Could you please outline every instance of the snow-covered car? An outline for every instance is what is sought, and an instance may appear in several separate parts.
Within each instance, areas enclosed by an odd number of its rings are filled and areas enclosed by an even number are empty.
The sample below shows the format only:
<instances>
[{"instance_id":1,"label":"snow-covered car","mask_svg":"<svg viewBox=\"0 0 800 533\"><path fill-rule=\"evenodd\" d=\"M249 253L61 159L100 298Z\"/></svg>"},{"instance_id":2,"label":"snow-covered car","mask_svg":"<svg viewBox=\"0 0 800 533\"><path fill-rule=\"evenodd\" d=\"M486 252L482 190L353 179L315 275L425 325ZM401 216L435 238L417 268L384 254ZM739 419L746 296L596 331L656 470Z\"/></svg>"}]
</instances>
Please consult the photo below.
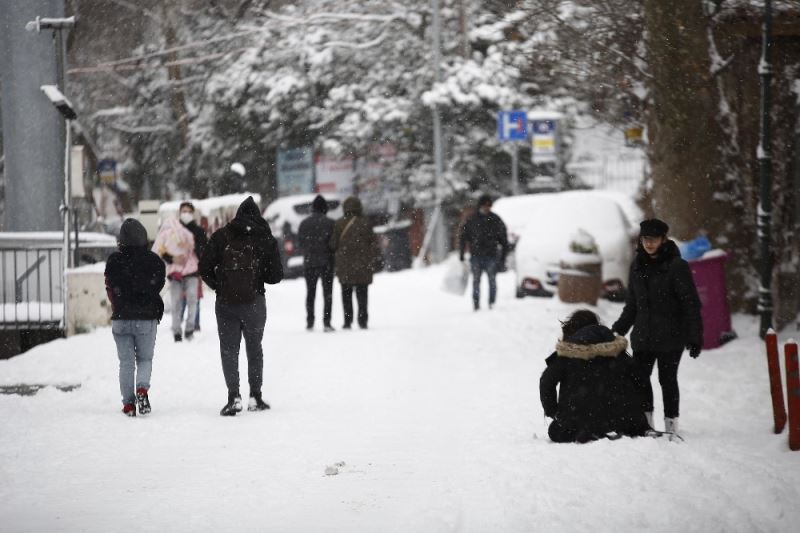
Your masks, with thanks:
<instances>
[{"instance_id":1,"label":"snow-covered car","mask_svg":"<svg viewBox=\"0 0 800 533\"><path fill-rule=\"evenodd\" d=\"M625 296L628 272L635 248L635 239L638 232L615 199L605 194L592 191L570 191L557 193L530 195L525 203L528 210L528 218L520 232L515 252L516 257L515 266L518 298L528 295L548 297L554 295L560 271L560 259L568 253L571 238L580 229L587 231L595 240L602 260L603 296L613 301L623 300Z\"/></svg>"},{"instance_id":2,"label":"snow-covered car","mask_svg":"<svg viewBox=\"0 0 800 533\"><path fill-rule=\"evenodd\" d=\"M300 223L312 213L312 203L317 194L304 194L281 197L270 203L263 212L263 216L270 226L272 232L278 241L282 257L285 276L288 278L301 276L303 272L303 257L299 245L297 236ZM343 200L338 194L322 194L328 205L328 216L335 220L343 216L342 204Z\"/></svg>"},{"instance_id":3,"label":"snow-covered car","mask_svg":"<svg viewBox=\"0 0 800 533\"><path fill-rule=\"evenodd\" d=\"M526 194L499 198L493 204L492 209L503 221L506 227L509 246L509 252L506 262L508 268L515 269L515 248L520 234L526 225L537 202L541 201L541 198L549 195L537 194Z\"/></svg>"}]
</instances>

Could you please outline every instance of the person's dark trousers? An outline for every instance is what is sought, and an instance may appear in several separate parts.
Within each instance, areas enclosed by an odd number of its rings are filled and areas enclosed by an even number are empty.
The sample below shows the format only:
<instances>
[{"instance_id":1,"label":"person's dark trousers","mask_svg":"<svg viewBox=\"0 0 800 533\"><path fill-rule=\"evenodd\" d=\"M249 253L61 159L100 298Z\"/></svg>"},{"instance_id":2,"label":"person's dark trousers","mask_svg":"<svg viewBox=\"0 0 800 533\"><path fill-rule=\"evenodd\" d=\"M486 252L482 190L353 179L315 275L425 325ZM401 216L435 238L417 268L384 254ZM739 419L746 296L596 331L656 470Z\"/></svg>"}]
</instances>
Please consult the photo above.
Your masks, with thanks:
<instances>
[{"instance_id":1,"label":"person's dark trousers","mask_svg":"<svg viewBox=\"0 0 800 533\"><path fill-rule=\"evenodd\" d=\"M358 305L358 325L363 328L367 327L368 317L368 312L367 308L368 302L368 285L350 285L342 284L342 296L344 312L344 323L345 327L349 327L352 323L353 317L353 304L352 299L353 289L355 288L356 297Z\"/></svg>"},{"instance_id":2,"label":"person's dark trousers","mask_svg":"<svg viewBox=\"0 0 800 533\"><path fill-rule=\"evenodd\" d=\"M253 302L248 304L232 305L226 305L217 300L215 308L218 327L222 365L224 375L228 391L231 396L239 395L239 354L242 335L244 336L248 365L248 378L251 395L261 392L263 376L263 360L262 341L266 319L265 295L257 294Z\"/></svg>"},{"instance_id":3,"label":"person's dark trousers","mask_svg":"<svg viewBox=\"0 0 800 533\"><path fill-rule=\"evenodd\" d=\"M662 393L664 409L664 416L668 418L679 418L679 408L680 398L678 382L678 369L683 350L666 352L634 351L633 358L637 365L637 383L643 403L642 407L645 412L651 412L655 409L653 403L654 399L650 376L657 361L658 375Z\"/></svg>"},{"instance_id":4,"label":"person's dark trousers","mask_svg":"<svg viewBox=\"0 0 800 533\"><path fill-rule=\"evenodd\" d=\"M476 309L479 307L480 297L480 281L482 273L486 272L489 282L489 304L493 305L496 299L497 286L496 285L496 276L498 265L498 261L496 257L486 256L471 256L470 261L473 279L473 302Z\"/></svg>"},{"instance_id":5,"label":"person's dark trousers","mask_svg":"<svg viewBox=\"0 0 800 533\"><path fill-rule=\"evenodd\" d=\"M333 267L329 265L322 267L305 267L305 277L307 288L306 308L307 314L307 326L312 328L315 320L315 302L317 282L320 278L322 281L322 286L324 302L323 321L323 326L331 326L332 304L332 292L334 272Z\"/></svg>"}]
</instances>

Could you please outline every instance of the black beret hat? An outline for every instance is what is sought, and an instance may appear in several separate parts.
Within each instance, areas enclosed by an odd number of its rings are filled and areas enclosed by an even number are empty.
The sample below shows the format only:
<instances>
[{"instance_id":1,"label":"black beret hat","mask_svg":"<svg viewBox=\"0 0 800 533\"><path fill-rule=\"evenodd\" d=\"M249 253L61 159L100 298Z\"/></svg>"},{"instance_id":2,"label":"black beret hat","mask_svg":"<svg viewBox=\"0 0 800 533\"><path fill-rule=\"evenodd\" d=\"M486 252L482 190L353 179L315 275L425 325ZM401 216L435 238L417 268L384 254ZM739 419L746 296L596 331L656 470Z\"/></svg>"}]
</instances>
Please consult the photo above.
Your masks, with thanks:
<instances>
[{"instance_id":1,"label":"black beret hat","mask_svg":"<svg viewBox=\"0 0 800 533\"><path fill-rule=\"evenodd\" d=\"M640 236L644 236L661 237L666 236L669 230L669 226L664 222L658 219L654 218L645 220L640 223Z\"/></svg>"}]
</instances>

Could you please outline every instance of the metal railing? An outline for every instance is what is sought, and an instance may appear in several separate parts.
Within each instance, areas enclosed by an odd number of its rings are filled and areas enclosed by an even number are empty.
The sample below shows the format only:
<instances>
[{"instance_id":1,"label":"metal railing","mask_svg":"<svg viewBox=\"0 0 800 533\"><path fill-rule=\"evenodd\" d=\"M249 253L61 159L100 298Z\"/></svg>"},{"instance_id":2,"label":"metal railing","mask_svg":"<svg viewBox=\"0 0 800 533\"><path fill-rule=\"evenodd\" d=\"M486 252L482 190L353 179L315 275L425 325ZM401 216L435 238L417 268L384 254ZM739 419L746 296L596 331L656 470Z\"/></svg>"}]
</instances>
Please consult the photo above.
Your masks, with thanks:
<instances>
[{"instance_id":1,"label":"metal railing","mask_svg":"<svg viewBox=\"0 0 800 533\"><path fill-rule=\"evenodd\" d=\"M62 271L62 251L60 247L0 248L0 292L0 330L39 329L61 329L64 313L64 301Z\"/></svg>"}]
</instances>

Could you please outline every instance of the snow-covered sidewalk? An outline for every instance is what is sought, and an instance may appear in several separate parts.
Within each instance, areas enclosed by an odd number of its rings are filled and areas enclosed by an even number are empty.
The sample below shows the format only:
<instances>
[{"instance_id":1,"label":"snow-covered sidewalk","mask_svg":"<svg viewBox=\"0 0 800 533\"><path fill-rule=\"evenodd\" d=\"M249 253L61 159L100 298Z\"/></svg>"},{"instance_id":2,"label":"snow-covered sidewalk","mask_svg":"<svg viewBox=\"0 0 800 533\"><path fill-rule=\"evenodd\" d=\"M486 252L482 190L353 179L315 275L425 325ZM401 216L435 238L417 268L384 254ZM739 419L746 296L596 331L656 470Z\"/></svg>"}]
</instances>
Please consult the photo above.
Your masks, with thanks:
<instances>
[{"instance_id":1,"label":"snow-covered sidewalk","mask_svg":"<svg viewBox=\"0 0 800 533\"><path fill-rule=\"evenodd\" d=\"M547 440L537 383L559 331L558 321L576 308L552 300L514 298L511 274L500 276L500 300L494 310L474 313L468 296L457 297L441 292L442 268L379 275L370 290L370 329L325 333L304 331L304 281L291 279L268 289L264 395L274 409L225 419L217 414L226 400L213 315L213 295L202 300L202 331L192 343L173 344L167 316L159 328L151 391L152 415L130 419L120 414L116 354L110 328L49 343L0 364L0 385L29 384L81 385L69 393L48 386L33 396L0 395L0 531L427 531L795 531L800 523L800 453L788 451L786 435L772 435L767 373L754 317L735 317L740 339L681 365L683 444L648 438L559 446ZM602 302L599 312L608 324L617 317L622 305ZM335 286L334 327L341 326L341 307ZM241 355L242 392L247 395L245 355ZM337 476L324 472L339 462Z\"/></svg>"}]
</instances>

